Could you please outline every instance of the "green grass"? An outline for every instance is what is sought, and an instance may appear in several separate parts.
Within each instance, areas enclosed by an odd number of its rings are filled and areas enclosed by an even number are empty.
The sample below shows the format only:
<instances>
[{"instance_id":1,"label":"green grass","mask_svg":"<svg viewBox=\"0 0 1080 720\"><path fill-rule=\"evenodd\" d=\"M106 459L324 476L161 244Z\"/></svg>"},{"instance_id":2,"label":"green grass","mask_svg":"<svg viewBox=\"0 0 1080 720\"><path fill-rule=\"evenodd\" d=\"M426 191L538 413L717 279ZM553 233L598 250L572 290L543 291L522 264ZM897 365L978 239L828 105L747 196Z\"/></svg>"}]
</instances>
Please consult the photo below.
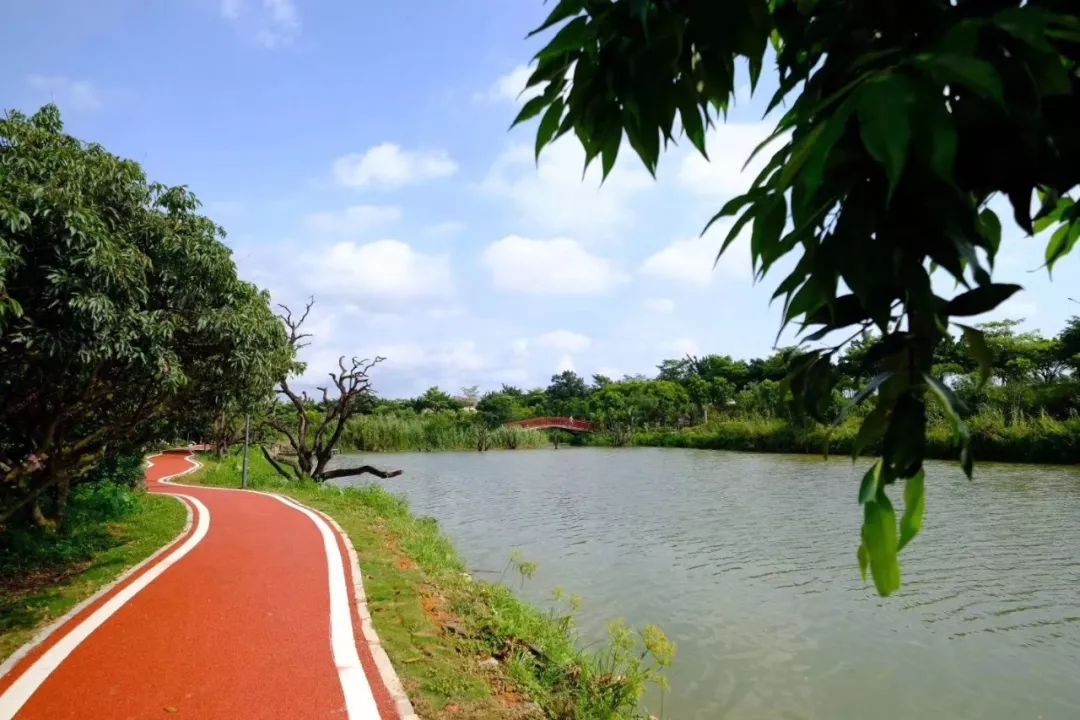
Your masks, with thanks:
<instances>
[{"instance_id":1,"label":"green grass","mask_svg":"<svg viewBox=\"0 0 1080 720\"><path fill-rule=\"evenodd\" d=\"M11 528L0 539L0 661L6 658L42 628L177 536L183 527L186 517L184 506L175 499L151 495L115 484L81 486L73 492L69 521L62 531L51 534L25 528Z\"/></svg>"},{"instance_id":2,"label":"green grass","mask_svg":"<svg viewBox=\"0 0 1080 720\"><path fill-rule=\"evenodd\" d=\"M547 447L550 443L547 433L540 431L502 427L486 429L475 414L441 412L416 415L377 414L356 416L349 421L341 440L342 449L369 452L431 451L441 450L518 449Z\"/></svg>"},{"instance_id":3,"label":"green grass","mask_svg":"<svg viewBox=\"0 0 1080 720\"><path fill-rule=\"evenodd\" d=\"M838 427L829 428L815 423L801 426L782 419L747 418L715 421L706 425L680 429L664 429L634 432L629 438L632 445L767 452L812 453L830 452L839 454L850 453L859 428L860 418L852 418ZM1000 413L984 412L967 419L972 436L972 447L976 460L1042 463L1075 463L1080 457L1080 419L1059 420L1046 416L1019 419L1007 422ZM959 453L953 442L952 431L944 421L930 424L927 440L927 458L955 459ZM612 439L601 434L588 440L593 444L610 444ZM865 452L873 455L877 448L869 448Z\"/></svg>"},{"instance_id":4,"label":"green grass","mask_svg":"<svg viewBox=\"0 0 1080 720\"><path fill-rule=\"evenodd\" d=\"M642 718L637 702L646 685L660 680L657 672L674 652L656 628L635 634L619 623L613 626L611 645L588 653L578 648L572 608L544 613L520 601L508 587L474 580L466 574L463 562L433 519L412 516L405 501L374 485L343 490L311 483L284 483L259 456L252 455L251 479L253 487L287 495L326 513L339 522L357 550L373 624L419 715L430 720L457 718L509 719L532 718ZM240 462L235 456L223 459L205 458L205 468L184 481L234 487L239 485ZM518 559L512 562L524 576L530 573L530 564Z\"/></svg>"}]
</instances>

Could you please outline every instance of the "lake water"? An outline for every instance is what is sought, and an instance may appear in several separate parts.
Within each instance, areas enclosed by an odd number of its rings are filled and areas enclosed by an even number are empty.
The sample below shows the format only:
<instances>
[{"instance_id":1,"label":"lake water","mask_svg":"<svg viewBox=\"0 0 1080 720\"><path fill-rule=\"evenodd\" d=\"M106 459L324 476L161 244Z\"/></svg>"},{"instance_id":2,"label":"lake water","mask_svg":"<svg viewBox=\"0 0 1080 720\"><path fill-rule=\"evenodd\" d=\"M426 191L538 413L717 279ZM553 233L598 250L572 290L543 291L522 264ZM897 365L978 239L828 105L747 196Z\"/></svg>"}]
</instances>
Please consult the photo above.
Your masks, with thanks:
<instances>
[{"instance_id":1,"label":"lake water","mask_svg":"<svg viewBox=\"0 0 1080 720\"><path fill-rule=\"evenodd\" d=\"M926 521L921 535L902 553L904 584L899 594L883 600L860 581L855 555L861 518L855 497L865 460L853 466L850 459L683 450L566 448L512 452L369 455L364 460L406 471L384 485L406 495L416 513L436 517L476 575L497 580L513 548L541 566L520 592L528 599L542 604L556 585L584 596L580 625L587 638L597 637L612 617L661 625L679 646L664 714L674 719L795 719L1080 718L1080 468L978 463L973 483L948 462L928 465Z\"/></svg>"}]
</instances>

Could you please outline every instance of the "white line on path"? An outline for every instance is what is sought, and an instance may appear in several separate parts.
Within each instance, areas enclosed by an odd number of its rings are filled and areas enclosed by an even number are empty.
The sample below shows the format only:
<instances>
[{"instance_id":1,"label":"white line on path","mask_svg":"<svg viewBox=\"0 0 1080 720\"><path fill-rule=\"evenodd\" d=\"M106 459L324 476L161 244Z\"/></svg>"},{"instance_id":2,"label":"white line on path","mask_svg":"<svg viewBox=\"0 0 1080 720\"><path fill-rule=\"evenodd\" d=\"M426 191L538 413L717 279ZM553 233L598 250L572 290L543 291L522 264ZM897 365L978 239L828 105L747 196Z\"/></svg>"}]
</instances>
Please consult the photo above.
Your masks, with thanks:
<instances>
[{"instance_id":1,"label":"white line on path","mask_svg":"<svg viewBox=\"0 0 1080 720\"><path fill-rule=\"evenodd\" d=\"M49 676L84 640L138 593L198 545L207 534L210 524L210 514L205 505L194 497L177 494L193 505L197 511L197 523L194 532L182 545L110 598L38 658L0 697L0 720L11 720L15 715Z\"/></svg>"},{"instance_id":2,"label":"white line on path","mask_svg":"<svg viewBox=\"0 0 1080 720\"><path fill-rule=\"evenodd\" d=\"M318 529L323 541L328 566L331 643L334 660L337 667L349 720L378 720L379 714L369 682L361 663L356 645L347 583L345 577L344 566L336 536L323 518L313 511L281 496L265 493L269 496L309 517Z\"/></svg>"}]
</instances>

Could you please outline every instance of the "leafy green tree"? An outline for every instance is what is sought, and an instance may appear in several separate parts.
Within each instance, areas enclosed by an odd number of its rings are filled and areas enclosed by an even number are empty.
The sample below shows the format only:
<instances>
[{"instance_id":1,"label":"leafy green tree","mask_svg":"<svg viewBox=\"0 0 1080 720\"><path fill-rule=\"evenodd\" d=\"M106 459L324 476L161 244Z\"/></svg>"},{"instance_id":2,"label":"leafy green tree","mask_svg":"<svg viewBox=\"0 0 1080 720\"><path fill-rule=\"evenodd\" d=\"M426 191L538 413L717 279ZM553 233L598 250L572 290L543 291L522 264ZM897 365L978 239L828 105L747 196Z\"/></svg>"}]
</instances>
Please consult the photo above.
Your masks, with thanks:
<instances>
[{"instance_id":1,"label":"leafy green tree","mask_svg":"<svg viewBox=\"0 0 1080 720\"><path fill-rule=\"evenodd\" d=\"M1006 384L1037 381L1047 383L1053 382L1061 377L1067 366L1063 358L1059 340L1055 338L1046 338L1037 332L1017 333L1016 328L1022 320L1004 320L980 324L979 328L983 333L993 361L991 375Z\"/></svg>"},{"instance_id":2,"label":"leafy green tree","mask_svg":"<svg viewBox=\"0 0 1080 720\"><path fill-rule=\"evenodd\" d=\"M614 382L611 377L601 374L594 374L592 377L592 389L595 391L607 386Z\"/></svg>"},{"instance_id":3,"label":"leafy green tree","mask_svg":"<svg viewBox=\"0 0 1080 720\"><path fill-rule=\"evenodd\" d=\"M438 412L449 410L457 410L461 409L462 405L461 401L456 400L450 395L436 386L433 386L415 400L413 404L415 410L419 412L427 411Z\"/></svg>"},{"instance_id":4,"label":"leafy green tree","mask_svg":"<svg viewBox=\"0 0 1080 720\"><path fill-rule=\"evenodd\" d=\"M486 426L493 429L513 420L518 419L524 416L524 410L518 401L518 396L505 392L490 392L483 395L476 406Z\"/></svg>"},{"instance_id":5,"label":"leafy green tree","mask_svg":"<svg viewBox=\"0 0 1080 720\"><path fill-rule=\"evenodd\" d=\"M874 410L865 418L855 450L880 442L882 456L867 473L857 495L864 514L859 560L883 596L900 587L899 551L916 535L922 523L927 403L936 400L954 424L963 470L971 476L973 461L963 410L952 389L932 373L935 351L953 322L995 308L1021 288L992 281L993 262L1001 240L1001 223L990 201L1004 197L1018 225L1029 233L1049 228L1046 262L1049 268L1080 239L1080 207L1068 195L1080 180L1080 21L1077 4L1066 0L927 0L923 2L832 0L618 0L560 0L538 30L557 29L539 53L527 84L540 92L522 108L516 123L539 116L536 152L571 130L584 148L586 165L599 157L605 177L614 166L624 136L650 172L655 172L662 148L680 130L703 155L707 127L726 112L735 95L737 63L745 62L755 89L767 62L775 62L776 87L768 109L784 107L774 133L757 152L771 145L771 156L748 190L720 208L713 220L732 219L721 252L748 227L754 271L759 279L791 252L798 258L777 288L785 323L798 322L810 342L875 327L883 339L870 361L884 368L857 398L874 397ZM833 360L845 344L803 350L791 358L787 383L801 408L825 421L837 379ZM966 342L987 375L990 357L980 330L961 326ZM930 280L934 270L951 276L964 289L953 297L938 296ZM887 489L903 482L906 509L899 523Z\"/></svg>"},{"instance_id":6,"label":"leafy green tree","mask_svg":"<svg viewBox=\"0 0 1080 720\"><path fill-rule=\"evenodd\" d=\"M70 487L88 476L102 458L140 448L193 416L211 417L229 405L267 396L274 380L292 362L284 331L270 310L266 294L239 279L220 227L196 212L200 204L186 188L149 183L139 165L64 134L58 108L48 104L30 118L12 111L0 123L0 523L25 508L35 523L49 528L64 519Z\"/></svg>"},{"instance_id":7,"label":"leafy green tree","mask_svg":"<svg viewBox=\"0 0 1080 720\"><path fill-rule=\"evenodd\" d=\"M589 389L584 379L571 370L566 370L551 377L551 381L545 393L548 406L548 412L553 415L582 416L584 407L581 401L588 395Z\"/></svg>"},{"instance_id":8,"label":"leafy green tree","mask_svg":"<svg viewBox=\"0 0 1080 720\"><path fill-rule=\"evenodd\" d=\"M1070 367L1075 378L1080 378L1080 317L1073 316L1058 337L1060 358Z\"/></svg>"}]
</instances>

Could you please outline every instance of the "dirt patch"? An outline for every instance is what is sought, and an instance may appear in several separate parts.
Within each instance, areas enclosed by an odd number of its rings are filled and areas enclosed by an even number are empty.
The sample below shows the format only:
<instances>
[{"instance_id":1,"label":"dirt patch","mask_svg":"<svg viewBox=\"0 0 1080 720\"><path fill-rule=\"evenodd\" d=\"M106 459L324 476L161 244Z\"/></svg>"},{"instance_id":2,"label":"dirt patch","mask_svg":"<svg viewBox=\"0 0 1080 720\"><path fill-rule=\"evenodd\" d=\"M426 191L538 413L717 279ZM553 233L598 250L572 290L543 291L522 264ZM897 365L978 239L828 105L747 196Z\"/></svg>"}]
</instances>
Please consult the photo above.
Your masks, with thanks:
<instances>
[{"instance_id":1,"label":"dirt patch","mask_svg":"<svg viewBox=\"0 0 1080 720\"><path fill-rule=\"evenodd\" d=\"M15 599L23 595L39 592L63 583L75 576L80 574L90 567L92 561L84 561L60 567L39 568L20 575L7 577L0 577L0 594L9 599Z\"/></svg>"}]
</instances>

